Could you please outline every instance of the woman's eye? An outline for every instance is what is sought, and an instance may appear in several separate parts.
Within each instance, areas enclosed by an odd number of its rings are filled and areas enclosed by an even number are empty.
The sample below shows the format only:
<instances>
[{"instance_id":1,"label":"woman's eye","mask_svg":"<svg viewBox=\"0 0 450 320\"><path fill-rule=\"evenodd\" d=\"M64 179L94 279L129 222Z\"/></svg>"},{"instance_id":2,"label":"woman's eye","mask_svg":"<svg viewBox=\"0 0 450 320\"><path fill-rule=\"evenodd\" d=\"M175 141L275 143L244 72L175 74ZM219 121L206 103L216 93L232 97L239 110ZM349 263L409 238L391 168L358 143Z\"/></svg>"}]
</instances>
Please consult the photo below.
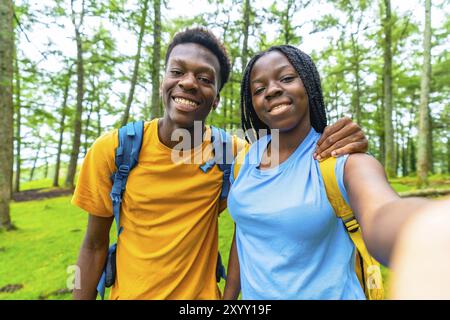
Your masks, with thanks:
<instances>
[{"instance_id":1,"label":"woman's eye","mask_svg":"<svg viewBox=\"0 0 450 320\"><path fill-rule=\"evenodd\" d=\"M264 87L258 87L260 88L256 88L254 91L254 95L257 95L263 92L264 91Z\"/></svg>"},{"instance_id":2,"label":"woman's eye","mask_svg":"<svg viewBox=\"0 0 450 320\"><path fill-rule=\"evenodd\" d=\"M289 82L293 81L295 77L293 76L286 76L282 78L281 81L284 82Z\"/></svg>"}]
</instances>

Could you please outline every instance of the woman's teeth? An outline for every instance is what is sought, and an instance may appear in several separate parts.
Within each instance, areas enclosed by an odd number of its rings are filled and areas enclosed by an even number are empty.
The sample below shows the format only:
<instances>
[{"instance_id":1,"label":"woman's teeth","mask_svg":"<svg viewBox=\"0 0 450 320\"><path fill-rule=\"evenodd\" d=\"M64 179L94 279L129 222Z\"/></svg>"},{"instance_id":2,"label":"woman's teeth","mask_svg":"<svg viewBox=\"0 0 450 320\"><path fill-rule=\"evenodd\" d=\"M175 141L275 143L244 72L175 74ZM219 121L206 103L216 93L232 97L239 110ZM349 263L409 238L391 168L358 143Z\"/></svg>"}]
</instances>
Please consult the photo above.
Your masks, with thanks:
<instances>
[{"instance_id":1,"label":"woman's teeth","mask_svg":"<svg viewBox=\"0 0 450 320\"><path fill-rule=\"evenodd\" d=\"M283 105L279 105L274 107L269 111L271 112L287 108L291 105L285 104L281 104Z\"/></svg>"}]
</instances>

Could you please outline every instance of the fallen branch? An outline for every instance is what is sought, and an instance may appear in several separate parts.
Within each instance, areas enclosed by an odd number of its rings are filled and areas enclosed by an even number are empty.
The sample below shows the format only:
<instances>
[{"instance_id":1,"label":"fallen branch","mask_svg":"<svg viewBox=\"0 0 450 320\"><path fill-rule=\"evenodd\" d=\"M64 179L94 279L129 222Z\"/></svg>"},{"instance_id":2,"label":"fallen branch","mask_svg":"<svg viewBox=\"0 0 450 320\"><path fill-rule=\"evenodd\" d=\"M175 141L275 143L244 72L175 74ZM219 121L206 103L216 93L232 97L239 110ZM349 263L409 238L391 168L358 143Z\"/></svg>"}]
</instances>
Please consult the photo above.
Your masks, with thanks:
<instances>
[{"instance_id":1,"label":"fallen branch","mask_svg":"<svg viewBox=\"0 0 450 320\"><path fill-rule=\"evenodd\" d=\"M421 189L423 190L418 190L403 192L399 192L400 197L430 197L441 196L445 195L450 194L450 189Z\"/></svg>"}]
</instances>

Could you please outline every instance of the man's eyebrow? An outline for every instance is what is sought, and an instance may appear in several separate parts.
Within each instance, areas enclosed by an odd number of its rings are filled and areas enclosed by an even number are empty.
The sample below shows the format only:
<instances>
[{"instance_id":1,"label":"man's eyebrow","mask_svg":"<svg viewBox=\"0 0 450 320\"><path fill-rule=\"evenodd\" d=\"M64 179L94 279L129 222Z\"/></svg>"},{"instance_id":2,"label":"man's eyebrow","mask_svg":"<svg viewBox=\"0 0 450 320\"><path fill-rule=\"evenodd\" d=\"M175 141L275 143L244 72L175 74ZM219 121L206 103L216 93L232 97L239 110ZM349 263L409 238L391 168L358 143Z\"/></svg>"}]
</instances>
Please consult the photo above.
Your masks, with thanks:
<instances>
[{"instance_id":1,"label":"man's eyebrow","mask_svg":"<svg viewBox=\"0 0 450 320\"><path fill-rule=\"evenodd\" d=\"M291 67L292 69L292 65L288 64L282 64L284 65L276 66L275 67L274 66L275 72L279 72L283 70L284 69ZM255 83L262 82L261 78L257 78L252 81L251 82L251 83Z\"/></svg>"},{"instance_id":2,"label":"man's eyebrow","mask_svg":"<svg viewBox=\"0 0 450 320\"><path fill-rule=\"evenodd\" d=\"M209 72L215 75L216 73L215 69L214 68L209 66L210 65L202 65L195 71L200 72ZM171 64L174 63L179 65L186 68L187 64L186 60L178 58L174 58L172 59L171 60Z\"/></svg>"}]
</instances>

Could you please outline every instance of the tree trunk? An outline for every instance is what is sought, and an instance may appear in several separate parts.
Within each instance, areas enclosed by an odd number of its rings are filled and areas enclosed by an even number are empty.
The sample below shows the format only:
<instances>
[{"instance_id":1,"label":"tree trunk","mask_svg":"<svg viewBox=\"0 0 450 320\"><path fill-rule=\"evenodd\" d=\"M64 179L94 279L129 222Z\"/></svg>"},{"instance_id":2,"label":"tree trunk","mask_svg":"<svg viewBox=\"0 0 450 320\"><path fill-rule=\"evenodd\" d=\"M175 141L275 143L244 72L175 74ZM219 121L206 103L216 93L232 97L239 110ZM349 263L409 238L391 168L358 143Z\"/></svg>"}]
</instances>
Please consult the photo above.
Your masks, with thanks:
<instances>
[{"instance_id":1,"label":"tree trunk","mask_svg":"<svg viewBox=\"0 0 450 320\"><path fill-rule=\"evenodd\" d=\"M243 33L244 37L241 55L242 67L242 75L244 72L245 68L247 64L248 54L248 39L249 35L250 15L251 9L250 4L250 0L245 0L244 9L244 14L243 21L244 22L243 29Z\"/></svg>"},{"instance_id":2,"label":"tree trunk","mask_svg":"<svg viewBox=\"0 0 450 320\"><path fill-rule=\"evenodd\" d=\"M160 98L159 90L160 84L160 70L161 48L161 0L154 0L153 4L154 8L153 42L152 65L151 71L152 69L151 79L152 77L152 85L151 108L151 118L157 118L162 116Z\"/></svg>"},{"instance_id":3,"label":"tree trunk","mask_svg":"<svg viewBox=\"0 0 450 320\"><path fill-rule=\"evenodd\" d=\"M39 140L38 149L36 153L36 155L33 162L33 165L30 172L29 181L32 181L34 176L34 174L39 156L42 144L42 140Z\"/></svg>"},{"instance_id":4,"label":"tree trunk","mask_svg":"<svg viewBox=\"0 0 450 320\"><path fill-rule=\"evenodd\" d=\"M47 179L48 175L49 164L48 160L47 149L48 148L44 147L44 152L45 156L44 161L44 179Z\"/></svg>"},{"instance_id":5,"label":"tree trunk","mask_svg":"<svg viewBox=\"0 0 450 320\"><path fill-rule=\"evenodd\" d=\"M0 229L4 229L9 230L13 229L10 217L11 183L13 167L13 71L14 41L13 18L13 4L11 0L0 0L0 140L2 143L2 149L0 153Z\"/></svg>"},{"instance_id":6,"label":"tree trunk","mask_svg":"<svg viewBox=\"0 0 450 320\"><path fill-rule=\"evenodd\" d=\"M127 100L125 111L122 120L122 126L126 125L129 119L129 115L131 106L133 99L138 76L139 68L141 57L141 53L142 43L145 31L147 17L148 9L148 0L144 1L144 5L140 22L140 29L138 38L137 51L135 58L134 65L129 94Z\"/></svg>"},{"instance_id":7,"label":"tree trunk","mask_svg":"<svg viewBox=\"0 0 450 320\"><path fill-rule=\"evenodd\" d=\"M97 108L96 107L97 120L97 136L98 138L101 134L102 127L101 126L101 108L100 97L98 93L96 96Z\"/></svg>"},{"instance_id":8,"label":"tree trunk","mask_svg":"<svg viewBox=\"0 0 450 320\"><path fill-rule=\"evenodd\" d=\"M16 161L15 180L13 188L14 192L19 192L20 190L21 161L21 94L20 77L20 73L18 61L17 48L15 51L15 80L16 86L15 90L16 104L16 130L15 134L16 146Z\"/></svg>"},{"instance_id":9,"label":"tree trunk","mask_svg":"<svg viewBox=\"0 0 450 320\"><path fill-rule=\"evenodd\" d=\"M70 66L64 87L62 107L61 108L61 118L59 126L59 139L58 143L57 154L53 184L54 188L59 186L59 180L60 162L62 150L63 137L65 128L65 123L67 104L69 90L72 73L72 66Z\"/></svg>"},{"instance_id":10,"label":"tree trunk","mask_svg":"<svg viewBox=\"0 0 450 320\"><path fill-rule=\"evenodd\" d=\"M391 37L392 33L391 8L390 0L384 0L385 8L385 17L383 22L384 26L385 43L384 44L384 66L383 70L384 82L384 114L385 148L385 166L388 177L396 177L395 166L394 129L393 131L392 116L393 111L392 98L392 41Z\"/></svg>"},{"instance_id":11,"label":"tree trunk","mask_svg":"<svg viewBox=\"0 0 450 320\"><path fill-rule=\"evenodd\" d=\"M450 139L447 139L447 173L450 173Z\"/></svg>"},{"instance_id":12,"label":"tree trunk","mask_svg":"<svg viewBox=\"0 0 450 320\"><path fill-rule=\"evenodd\" d=\"M428 111L429 129L427 137L428 140L427 145L427 151L428 167L429 171L431 174L435 174L433 158L433 141L434 143L433 136L433 120L431 115L431 111L429 107L427 107Z\"/></svg>"},{"instance_id":13,"label":"tree trunk","mask_svg":"<svg viewBox=\"0 0 450 320\"><path fill-rule=\"evenodd\" d=\"M89 109L86 121L86 124L84 134L84 138L85 138L83 146L84 150L83 151L84 157L86 156L88 148L89 129L91 116L93 112L93 101L91 101L89 105Z\"/></svg>"},{"instance_id":14,"label":"tree trunk","mask_svg":"<svg viewBox=\"0 0 450 320\"><path fill-rule=\"evenodd\" d=\"M427 147L428 137L430 133L429 122L429 109L428 111L431 71L431 0L425 0L425 22L423 44L423 58L424 56L421 79L421 88L419 112L419 131L418 135L417 166L417 184L420 189L428 185L428 181L427 177L429 168Z\"/></svg>"},{"instance_id":15,"label":"tree trunk","mask_svg":"<svg viewBox=\"0 0 450 320\"><path fill-rule=\"evenodd\" d=\"M293 2L292 0L288 0L286 4L286 9L284 13L284 24L283 22L284 36L285 44L289 44L291 40L291 35L290 31L291 23L290 18L292 15L290 11L291 8L293 4Z\"/></svg>"},{"instance_id":16,"label":"tree trunk","mask_svg":"<svg viewBox=\"0 0 450 320\"><path fill-rule=\"evenodd\" d=\"M352 102L353 112L354 118L357 124L361 125L361 112L360 99L361 95L360 84L360 66L359 55L358 44L357 44L353 34L351 35L352 45L352 51L354 63L353 67L355 80L355 89L352 95Z\"/></svg>"},{"instance_id":17,"label":"tree trunk","mask_svg":"<svg viewBox=\"0 0 450 320\"><path fill-rule=\"evenodd\" d=\"M75 13L73 9L73 0L72 1L72 22L74 26L77 49L77 98L75 118L74 128L74 132L72 148L65 185L68 188L74 188L74 180L76 172L81 139L82 121L83 106L84 86L84 74L83 53L82 40L80 30L80 28L83 22L84 10L83 6L79 23L77 24L75 20Z\"/></svg>"}]
</instances>

